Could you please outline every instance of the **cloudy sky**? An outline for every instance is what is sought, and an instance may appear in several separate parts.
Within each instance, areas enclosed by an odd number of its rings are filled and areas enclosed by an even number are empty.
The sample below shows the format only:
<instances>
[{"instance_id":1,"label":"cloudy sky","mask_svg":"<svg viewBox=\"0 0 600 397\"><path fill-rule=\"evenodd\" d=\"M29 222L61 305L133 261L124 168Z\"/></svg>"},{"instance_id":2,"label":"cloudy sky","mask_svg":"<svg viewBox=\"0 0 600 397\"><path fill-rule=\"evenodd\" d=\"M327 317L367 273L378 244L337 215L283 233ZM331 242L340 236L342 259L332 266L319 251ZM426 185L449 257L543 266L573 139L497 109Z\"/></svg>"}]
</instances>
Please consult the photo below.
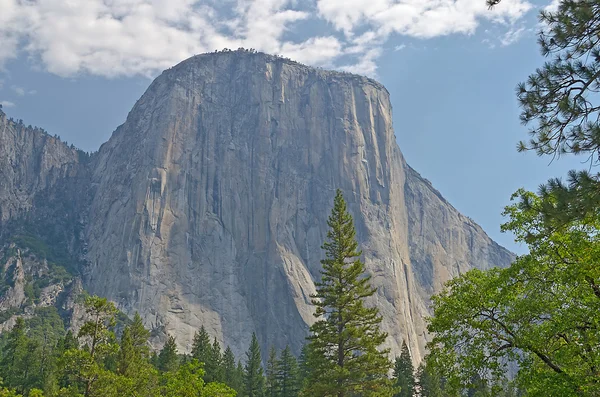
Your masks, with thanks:
<instances>
[{"instance_id":1,"label":"cloudy sky","mask_svg":"<svg viewBox=\"0 0 600 397\"><path fill-rule=\"evenodd\" d=\"M512 243L512 237L499 233L500 215L512 192L522 186L533 189L550 177L565 175L568 169L583 167L577 159L564 158L549 165L549 160L515 152L516 141L525 137L526 128L520 125L514 87L543 62L535 42L540 8L557 6L549 0L506 0L490 11L483 0L0 0L0 100L9 116L23 119L26 124L37 125L87 151L96 150L122 121L156 74L192 55L217 49L245 47L283 55L307 64L368 75L381 81L391 93L397 140L410 165L432 182L455 207L481 224L495 240L520 253L525 249Z\"/></svg>"}]
</instances>

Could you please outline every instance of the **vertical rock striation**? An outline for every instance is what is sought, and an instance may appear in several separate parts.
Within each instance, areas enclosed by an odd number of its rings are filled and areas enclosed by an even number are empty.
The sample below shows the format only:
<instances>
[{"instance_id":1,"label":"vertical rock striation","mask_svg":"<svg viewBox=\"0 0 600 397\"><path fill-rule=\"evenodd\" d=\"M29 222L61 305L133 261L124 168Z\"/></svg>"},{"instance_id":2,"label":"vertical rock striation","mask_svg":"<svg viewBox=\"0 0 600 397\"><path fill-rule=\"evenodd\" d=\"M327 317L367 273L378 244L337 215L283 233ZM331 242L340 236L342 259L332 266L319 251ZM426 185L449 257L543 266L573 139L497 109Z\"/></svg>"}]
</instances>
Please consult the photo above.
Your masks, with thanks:
<instances>
[{"instance_id":1,"label":"vertical rock striation","mask_svg":"<svg viewBox=\"0 0 600 397\"><path fill-rule=\"evenodd\" d=\"M89 291L111 298L127 313L140 312L148 324L175 335L182 348L189 349L192 337L201 324L239 355L247 346L254 330L264 346L290 344L297 354L313 319L310 299L319 271L327 220L336 188L342 188L354 218L365 262L378 291L372 301L382 311L389 346L397 353L402 340L406 339L417 362L423 356L425 337L424 318L428 313L428 298L447 279L473 267L505 266L513 256L488 238L481 228L452 208L433 187L406 164L395 140L389 94L381 84L363 77L314 69L273 56L237 51L196 56L160 74L93 161L91 183L93 194L85 235L88 247L85 283Z\"/></svg>"}]
</instances>

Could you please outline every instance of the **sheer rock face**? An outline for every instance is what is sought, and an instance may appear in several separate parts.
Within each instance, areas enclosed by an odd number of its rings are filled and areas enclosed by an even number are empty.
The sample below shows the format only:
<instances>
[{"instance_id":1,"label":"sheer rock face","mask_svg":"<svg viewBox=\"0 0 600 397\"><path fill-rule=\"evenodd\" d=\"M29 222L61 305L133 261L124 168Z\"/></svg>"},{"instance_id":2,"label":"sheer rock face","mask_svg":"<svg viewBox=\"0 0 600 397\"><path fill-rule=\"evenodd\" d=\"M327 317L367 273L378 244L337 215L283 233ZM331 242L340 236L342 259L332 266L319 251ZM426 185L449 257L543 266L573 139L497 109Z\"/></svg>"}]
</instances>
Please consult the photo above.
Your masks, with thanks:
<instances>
[{"instance_id":1,"label":"sheer rock face","mask_svg":"<svg viewBox=\"0 0 600 397\"><path fill-rule=\"evenodd\" d=\"M342 189L354 219L365 262L378 291L372 300L384 315L383 329L389 333L388 345L397 353L403 339L407 340L416 362L424 355L425 332L424 318L428 313L428 297L448 279L473 267L507 266L513 255L490 240L481 228L457 212L432 187L405 163L394 136L390 98L384 87L368 78L318 70L262 54L232 52L196 56L166 71L155 80L94 160L91 183L94 193L85 233L88 249L85 282L91 292L111 298L127 313L140 312L149 326L160 327L176 337L182 349L189 350L194 332L202 325L238 355L247 348L253 330L264 347L291 345L297 354L313 320L310 296L315 290L313 280L318 279L328 218L336 188Z\"/></svg>"},{"instance_id":2,"label":"sheer rock face","mask_svg":"<svg viewBox=\"0 0 600 397\"><path fill-rule=\"evenodd\" d=\"M0 237L2 233L1 226L8 221L28 213L34 209L36 200L42 192L48 191L67 180L76 176L80 170L79 157L77 150L70 148L58 139L47 134L41 130L28 127L19 122L11 121L0 109Z\"/></svg>"}]
</instances>

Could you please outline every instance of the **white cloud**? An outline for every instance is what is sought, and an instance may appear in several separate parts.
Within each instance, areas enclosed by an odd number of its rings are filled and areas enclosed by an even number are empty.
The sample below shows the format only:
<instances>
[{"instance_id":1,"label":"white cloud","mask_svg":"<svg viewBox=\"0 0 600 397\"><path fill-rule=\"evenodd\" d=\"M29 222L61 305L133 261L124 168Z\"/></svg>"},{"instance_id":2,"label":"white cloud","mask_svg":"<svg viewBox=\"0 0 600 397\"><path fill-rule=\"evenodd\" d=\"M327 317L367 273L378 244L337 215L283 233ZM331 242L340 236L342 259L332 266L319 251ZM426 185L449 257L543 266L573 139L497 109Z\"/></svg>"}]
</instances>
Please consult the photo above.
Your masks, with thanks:
<instances>
[{"instance_id":1,"label":"white cloud","mask_svg":"<svg viewBox=\"0 0 600 397\"><path fill-rule=\"evenodd\" d=\"M513 27L515 28L512 28L508 31L500 38L500 42L502 46L507 46L512 44L516 42L523 36L526 31L525 27L517 27L519 28Z\"/></svg>"},{"instance_id":2,"label":"white cloud","mask_svg":"<svg viewBox=\"0 0 600 397\"><path fill-rule=\"evenodd\" d=\"M402 50L407 47L406 44L400 44L402 45L398 45L394 47L394 51L398 51Z\"/></svg>"},{"instance_id":3,"label":"white cloud","mask_svg":"<svg viewBox=\"0 0 600 397\"><path fill-rule=\"evenodd\" d=\"M381 55L382 51L380 48L375 48L368 51L360 58L356 64L342 66L338 69L349 72L369 76L373 76L376 74L377 66L376 62L377 58Z\"/></svg>"},{"instance_id":4,"label":"white cloud","mask_svg":"<svg viewBox=\"0 0 600 397\"><path fill-rule=\"evenodd\" d=\"M513 23L532 7L526 0L505 0L492 11L488 11L483 0L323 0L299 1L295 0L63 0L0 0L0 67L23 51L40 67L60 76L71 76L83 73L105 76L153 75L192 55L217 49L244 47L287 56L309 64L335 67L345 55L356 59L354 64L340 66L344 69L374 73L383 44L394 34L425 38L451 34L472 34L482 19L505 24ZM320 31L317 35L297 30L302 21L326 22L330 31Z\"/></svg>"},{"instance_id":5,"label":"white cloud","mask_svg":"<svg viewBox=\"0 0 600 397\"><path fill-rule=\"evenodd\" d=\"M392 33L397 33L415 37L428 38L456 33L473 33L478 24L478 20L485 19L500 22L514 22L532 8L531 4L525 0L503 0L493 11L489 11L484 1L476 0L373 0L369 1L357 0L317 0L318 13L337 29L343 31L346 36L351 36L357 30L366 24L372 26L381 36L386 36Z\"/></svg>"},{"instance_id":6,"label":"white cloud","mask_svg":"<svg viewBox=\"0 0 600 397\"><path fill-rule=\"evenodd\" d=\"M8 101L4 100L5 101L0 101L0 105L1 105L6 108L14 107L16 105L12 102Z\"/></svg>"},{"instance_id":7,"label":"white cloud","mask_svg":"<svg viewBox=\"0 0 600 397\"><path fill-rule=\"evenodd\" d=\"M11 89L19 96L25 96L26 92L24 88L16 86L12 86Z\"/></svg>"},{"instance_id":8,"label":"white cloud","mask_svg":"<svg viewBox=\"0 0 600 397\"><path fill-rule=\"evenodd\" d=\"M544 10L550 12L554 13L557 12L560 4L561 0L552 0L552 2L544 8Z\"/></svg>"}]
</instances>

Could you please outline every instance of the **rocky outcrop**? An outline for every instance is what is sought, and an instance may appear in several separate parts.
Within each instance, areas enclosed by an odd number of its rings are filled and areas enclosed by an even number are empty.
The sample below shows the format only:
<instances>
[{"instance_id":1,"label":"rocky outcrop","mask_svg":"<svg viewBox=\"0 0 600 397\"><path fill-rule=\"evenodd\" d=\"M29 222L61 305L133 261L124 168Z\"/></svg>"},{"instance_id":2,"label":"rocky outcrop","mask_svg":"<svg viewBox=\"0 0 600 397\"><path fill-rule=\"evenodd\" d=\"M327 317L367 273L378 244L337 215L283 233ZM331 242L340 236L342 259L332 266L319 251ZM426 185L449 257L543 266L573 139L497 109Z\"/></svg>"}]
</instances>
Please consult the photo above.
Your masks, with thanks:
<instances>
[{"instance_id":1,"label":"rocky outcrop","mask_svg":"<svg viewBox=\"0 0 600 397\"><path fill-rule=\"evenodd\" d=\"M21 120L17 122L7 118L5 114L0 109L0 224L28 213L33 209L36 196L43 191L47 191L57 184L75 176L79 169L80 158L79 151L66 145L59 138L51 136L40 129L25 126Z\"/></svg>"},{"instance_id":2,"label":"rocky outcrop","mask_svg":"<svg viewBox=\"0 0 600 397\"><path fill-rule=\"evenodd\" d=\"M268 55L243 52L230 52L196 56L159 75L93 161L91 183L94 193L84 234L88 247L85 283L89 291L112 298L126 313L140 312L148 325L175 335L183 350L188 350L194 332L202 325L239 355L246 347L253 330L265 346L290 344L297 353L313 319L310 299L319 271L327 219L336 187L342 189L353 214L365 262L378 291L371 303L379 307L384 317L383 329L389 333L388 344L396 353L403 339L407 341L417 362L424 353L425 332L424 318L428 313L428 299L447 279L471 268L507 265L513 256L488 238L481 228L450 206L432 186L407 165L395 141L389 93L378 82L359 76L318 70Z\"/></svg>"}]
</instances>

